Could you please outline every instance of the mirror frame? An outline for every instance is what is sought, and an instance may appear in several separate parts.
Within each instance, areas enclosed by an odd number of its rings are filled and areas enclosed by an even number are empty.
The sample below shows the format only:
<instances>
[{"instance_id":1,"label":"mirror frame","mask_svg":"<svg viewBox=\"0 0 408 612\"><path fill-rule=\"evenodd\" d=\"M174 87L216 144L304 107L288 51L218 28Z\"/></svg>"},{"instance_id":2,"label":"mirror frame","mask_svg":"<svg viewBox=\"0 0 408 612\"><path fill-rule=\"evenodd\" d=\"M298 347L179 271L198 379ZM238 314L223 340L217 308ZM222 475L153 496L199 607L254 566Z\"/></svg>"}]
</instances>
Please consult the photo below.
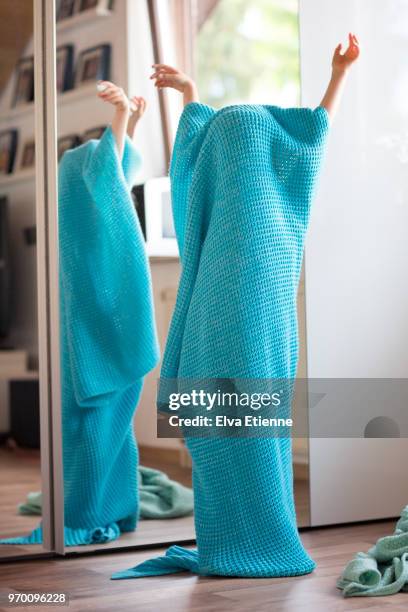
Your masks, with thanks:
<instances>
[{"instance_id":1,"label":"mirror frame","mask_svg":"<svg viewBox=\"0 0 408 612\"><path fill-rule=\"evenodd\" d=\"M59 314L58 227L57 159L56 98L56 55L55 0L34 0L34 37L35 125L36 159L35 169L36 191L38 302L40 400L41 466L43 502L43 546L50 551L64 554L64 519L60 379Z\"/></svg>"}]
</instances>

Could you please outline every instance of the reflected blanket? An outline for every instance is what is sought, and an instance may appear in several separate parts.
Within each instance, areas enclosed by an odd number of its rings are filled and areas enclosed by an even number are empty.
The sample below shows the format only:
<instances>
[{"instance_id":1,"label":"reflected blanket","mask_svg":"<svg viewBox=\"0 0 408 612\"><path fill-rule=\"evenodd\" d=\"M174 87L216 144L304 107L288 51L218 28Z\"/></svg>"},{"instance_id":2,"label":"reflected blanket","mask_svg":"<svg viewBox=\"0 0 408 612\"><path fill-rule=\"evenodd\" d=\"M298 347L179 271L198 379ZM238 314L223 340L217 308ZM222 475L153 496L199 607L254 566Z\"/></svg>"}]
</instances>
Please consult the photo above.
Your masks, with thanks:
<instances>
[{"instance_id":1,"label":"reflected blanket","mask_svg":"<svg viewBox=\"0 0 408 612\"><path fill-rule=\"evenodd\" d=\"M292 378L296 375L298 352L296 299L311 202L329 125L326 109L284 109L272 106L239 105L217 111L205 105L193 103L186 106L180 119L170 171L174 220L182 262L182 274L161 373L162 379L253 379ZM188 569L201 575L256 576L292 576L311 572L315 565L302 546L297 529L293 493L291 440L287 438L185 438L192 458L197 552L171 547L165 556L113 575L113 579L165 574Z\"/></svg>"},{"instance_id":2,"label":"reflected blanket","mask_svg":"<svg viewBox=\"0 0 408 612\"><path fill-rule=\"evenodd\" d=\"M140 519L165 519L181 517L192 514L193 510L193 493L191 489L176 481L172 480L163 472L152 468L138 465L139 515ZM18 507L19 514L24 515L42 515L42 496L41 492L30 492L25 503L20 503Z\"/></svg>"},{"instance_id":3,"label":"reflected blanket","mask_svg":"<svg viewBox=\"0 0 408 612\"><path fill-rule=\"evenodd\" d=\"M408 592L408 505L403 510L393 535L380 538L376 543L367 553L359 552L347 565L338 581L337 585L346 597L357 596L380 596L391 595L401 591Z\"/></svg>"},{"instance_id":4,"label":"reflected blanket","mask_svg":"<svg viewBox=\"0 0 408 612\"><path fill-rule=\"evenodd\" d=\"M112 129L108 127L99 141L93 140L64 154L59 170L60 309L61 329L62 424L65 509L65 545L87 544L112 540L123 532L135 529L139 513L137 469L138 455L133 428L133 418L142 387L143 377L157 364L159 356L153 313L151 283L143 236L130 193L135 173L140 165L140 156L128 138L120 161ZM41 542L41 526L28 537L12 539L14 543Z\"/></svg>"}]
</instances>

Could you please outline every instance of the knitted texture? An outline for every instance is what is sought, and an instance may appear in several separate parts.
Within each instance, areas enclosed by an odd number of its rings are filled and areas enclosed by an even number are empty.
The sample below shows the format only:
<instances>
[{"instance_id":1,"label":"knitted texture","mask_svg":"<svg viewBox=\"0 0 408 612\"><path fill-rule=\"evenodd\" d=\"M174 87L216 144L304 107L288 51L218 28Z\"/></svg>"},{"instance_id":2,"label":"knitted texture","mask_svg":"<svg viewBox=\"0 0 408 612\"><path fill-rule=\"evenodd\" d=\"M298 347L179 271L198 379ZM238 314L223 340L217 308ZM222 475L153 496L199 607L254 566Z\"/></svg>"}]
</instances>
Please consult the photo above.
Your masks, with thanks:
<instances>
[{"instance_id":1,"label":"knitted texture","mask_svg":"<svg viewBox=\"0 0 408 612\"><path fill-rule=\"evenodd\" d=\"M140 519L166 519L180 517L192 514L193 510L193 490L177 482L169 479L165 472L138 465L139 515ZM18 513L22 515L42 515L42 496L41 492L29 492L25 503L20 503L18 507Z\"/></svg>"},{"instance_id":2,"label":"knitted texture","mask_svg":"<svg viewBox=\"0 0 408 612\"><path fill-rule=\"evenodd\" d=\"M161 374L163 380L176 378L207 379L293 379L297 371L298 345L296 298L311 201L322 158L328 125L326 109L286 109L270 106L232 106L219 111L193 102L186 107L180 119L170 171L174 220L182 261L182 272L175 310L166 347ZM205 575L256 576L292 576L311 572L315 565L303 548L298 534L294 507L291 440L287 438L188 438L186 443L192 457L197 551L184 551L179 547L170 548L166 556L117 574L112 578L127 578L189 570Z\"/></svg>"},{"instance_id":3,"label":"knitted texture","mask_svg":"<svg viewBox=\"0 0 408 612\"><path fill-rule=\"evenodd\" d=\"M380 538L376 543L367 553L359 552L347 565L338 581L337 585L346 597L357 596L380 596L391 595L401 591L408 592L408 505L403 510L393 535Z\"/></svg>"},{"instance_id":4,"label":"knitted texture","mask_svg":"<svg viewBox=\"0 0 408 612\"><path fill-rule=\"evenodd\" d=\"M138 455L133 428L133 418L142 387L143 377L157 364L159 356L153 313L151 283L143 236L130 194L135 172L140 167L140 157L130 140L126 141L123 159L119 159L114 136L109 126L99 141L93 140L63 155L59 170L60 309L61 329L62 422L63 441L65 542L67 546L107 541L117 538L121 532L135 529L139 512L137 470ZM41 527L26 542L41 540Z\"/></svg>"}]
</instances>

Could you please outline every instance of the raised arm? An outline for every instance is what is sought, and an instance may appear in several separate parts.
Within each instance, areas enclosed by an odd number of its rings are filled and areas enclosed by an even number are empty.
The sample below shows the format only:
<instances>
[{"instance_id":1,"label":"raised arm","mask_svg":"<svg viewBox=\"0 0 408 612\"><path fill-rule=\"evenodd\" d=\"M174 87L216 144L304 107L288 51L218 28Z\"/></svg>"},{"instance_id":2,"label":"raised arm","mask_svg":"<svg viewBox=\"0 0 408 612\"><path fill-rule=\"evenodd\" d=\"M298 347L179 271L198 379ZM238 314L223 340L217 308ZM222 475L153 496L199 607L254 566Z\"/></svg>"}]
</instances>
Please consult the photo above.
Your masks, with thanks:
<instances>
[{"instance_id":1,"label":"raised arm","mask_svg":"<svg viewBox=\"0 0 408 612\"><path fill-rule=\"evenodd\" d=\"M154 80L156 88L171 88L175 89L183 94L183 100L184 106L192 102L199 102L198 90L194 81L186 74L172 67L165 64L153 64L154 73L149 77Z\"/></svg>"},{"instance_id":2,"label":"raised arm","mask_svg":"<svg viewBox=\"0 0 408 612\"><path fill-rule=\"evenodd\" d=\"M125 138L130 112L130 104L128 99L122 88L108 81L102 81L97 84L98 93L98 97L104 101L114 105L115 111L111 124L112 131L114 135L117 147L119 158L121 159L123 155Z\"/></svg>"},{"instance_id":3,"label":"raised arm","mask_svg":"<svg viewBox=\"0 0 408 612\"><path fill-rule=\"evenodd\" d=\"M145 112L146 108L146 101L143 97L135 96L130 99L130 109L131 113L128 121L127 132L128 136L133 139L136 126L141 118Z\"/></svg>"},{"instance_id":4,"label":"raised arm","mask_svg":"<svg viewBox=\"0 0 408 612\"><path fill-rule=\"evenodd\" d=\"M339 44L335 49L332 61L332 75L328 86L320 105L326 109L332 121L338 108L349 70L353 63L358 59L360 51L358 41L355 35L350 33L349 36L349 44L347 49L342 55L341 51L343 45Z\"/></svg>"}]
</instances>

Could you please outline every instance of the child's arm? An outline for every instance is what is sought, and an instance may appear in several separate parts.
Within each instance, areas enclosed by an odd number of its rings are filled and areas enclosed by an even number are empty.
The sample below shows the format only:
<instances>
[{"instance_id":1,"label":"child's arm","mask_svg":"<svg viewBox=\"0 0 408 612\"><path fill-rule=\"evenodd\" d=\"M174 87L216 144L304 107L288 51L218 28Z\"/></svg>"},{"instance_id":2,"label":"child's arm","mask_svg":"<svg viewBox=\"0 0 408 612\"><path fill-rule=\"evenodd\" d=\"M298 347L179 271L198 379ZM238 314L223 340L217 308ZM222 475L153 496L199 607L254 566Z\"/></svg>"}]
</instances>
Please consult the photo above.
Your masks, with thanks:
<instances>
[{"instance_id":1,"label":"child's arm","mask_svg":"<svg viewBox=\"0 0 408 612\"><path fill-rule=\"evenodd\" d=\"M130 99L130 106L131 114L128 121L127 132L128 136L133 139L136 126L139 121L143 115L146 109L146 102L144 98L135 96Z\"/></svg>"},{"instance_id":2,"label":"child's arm","mask_svg":"<svg viewBox=\"0 0 408 612\"><path fill-rule=\"evenodd\" d=\"M130 111L130 106L129 101L123 90L119 87L112 83L107 81L98 82L98 96L104 101L113 104L115 107L115 113L111 122L111 126L116 142L119 158L121 159L123 155L125 138Z\"/></svg>"},{"instance_id":3,"label":"child's arm","mask_svg":"<svg viewBox=\"0 0 408 612\"><path fill-rule=\"evenodd\" d=\"M185 74L180 71L165 64L153 64L154 72L150 78L155 80L155 86L159 88L159 89L169 87L177 90L183 93L183 98L184 106L192 102L199 102L198 90L194 81Z\"/></svg>"},{"instance_id":4,"label":"child's arm","mask_svg":"<svg viewBox=\"0 0 408 612\"><path fill-rule=\"evenodd\" d=\"M348 71L351 66L359 57L359 44L355 35L349 33L349 46L343 55L341 52L341 43L336 48L333 56L332 65L332 75L328 87L322 100L320 106L325 108L332 120L338 108Z\"/></svg>"}]
</instances>

